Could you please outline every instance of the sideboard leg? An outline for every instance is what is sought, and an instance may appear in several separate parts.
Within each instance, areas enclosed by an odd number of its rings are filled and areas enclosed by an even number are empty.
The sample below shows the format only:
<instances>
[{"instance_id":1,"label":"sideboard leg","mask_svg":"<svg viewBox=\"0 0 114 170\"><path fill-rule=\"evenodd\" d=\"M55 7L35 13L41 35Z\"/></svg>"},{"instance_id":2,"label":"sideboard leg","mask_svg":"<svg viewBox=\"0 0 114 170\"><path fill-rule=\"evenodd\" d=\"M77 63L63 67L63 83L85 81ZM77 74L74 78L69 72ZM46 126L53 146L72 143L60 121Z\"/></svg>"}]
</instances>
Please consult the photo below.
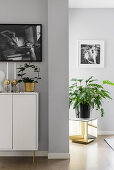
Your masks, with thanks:
<instances>
[{"instance_id":1,"label":"sideboard leg","mask_svg":"<svg viewBox=\"0 0 114 170\"><path fill-rule=\"evenodd\" d=\"M33 164L35 161L35 151L33 151Z\"/></svg>"}]
</instances>

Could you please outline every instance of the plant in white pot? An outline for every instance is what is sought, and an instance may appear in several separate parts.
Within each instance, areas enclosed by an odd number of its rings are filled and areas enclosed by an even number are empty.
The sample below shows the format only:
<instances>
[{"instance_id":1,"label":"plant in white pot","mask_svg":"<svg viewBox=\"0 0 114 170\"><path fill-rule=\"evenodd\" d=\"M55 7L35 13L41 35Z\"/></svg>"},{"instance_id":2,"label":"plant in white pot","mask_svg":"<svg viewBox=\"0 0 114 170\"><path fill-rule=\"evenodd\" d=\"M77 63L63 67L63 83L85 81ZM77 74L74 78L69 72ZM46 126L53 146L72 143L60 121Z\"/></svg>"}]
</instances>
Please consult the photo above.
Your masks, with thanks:
<instances>
[{"instance_id":1,"label":"plant in white pot","mask_svg":"<svg viewBox=\"0 0 114 170\"><path fill-rule=\"evenodd\" d=\"M35 83L38 83L38 80L42 78L39 76L40 70L41 69L37 66L29 63L29 64L26 63L22 66L21 64L19 68L17 68L18 70L18 74L17 74L20 79L19 78L18 83L24 82L25 86L25 91L28 92L34 92L35 88ZM34 72L34 76L32 77L30 77L26 76L27 72L26 74L26 69L29 69L29 71L33 71Z\"/></svg>"},{"instance_id":2,"label":"plant in white pot","mask_svg":"<svg viewBox=\"0 0 114 170\"><path fill-rule=\"evenodd\" d=\"M104 89L103 84L105 84L114 85L114 83L111 82L107 80L104 80L102 85L98 83L95 82L98 80L94 80L92 75L90 78L84 81L83 79L77 79L73 78L71 81L74 83L69 87L69 108L72 104L73 105L73 109L75 109L76 113L76 117L85 118L89 118L90 116L90 109L93 109L100 110L101 116L102 118L104 114L104 110L102 106L103 100L104 99L112 99L108 91Z\"/></svg>"}]
</instances>

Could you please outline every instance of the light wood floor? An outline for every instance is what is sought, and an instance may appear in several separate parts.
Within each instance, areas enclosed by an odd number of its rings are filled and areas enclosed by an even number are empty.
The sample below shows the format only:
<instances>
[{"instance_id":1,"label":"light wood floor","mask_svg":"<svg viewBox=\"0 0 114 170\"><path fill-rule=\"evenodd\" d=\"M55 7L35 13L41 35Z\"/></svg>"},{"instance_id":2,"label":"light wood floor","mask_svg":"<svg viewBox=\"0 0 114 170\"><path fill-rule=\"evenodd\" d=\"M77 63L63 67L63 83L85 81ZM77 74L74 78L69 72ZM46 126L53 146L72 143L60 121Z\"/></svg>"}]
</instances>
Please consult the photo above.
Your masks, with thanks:
<instances>
[{"instance_id":1,"label":"light wood floor","mask_svg":"<svg viewBox=\"0 0 114 170\"><path fill-rule=\"evenodd\" d=\"M71 157L69 167L70 170L114 170L114 152L108 145L104 140L107 136L99 136L95 141L87 145L71 143L70 147Z\"/></svg>"},{"instance_id":2,"label":"light wood floor","mask_svg":"<svg viewBox=\"0 0 114 170\"><path fill-rule=\"evenodd\" d=\"M70 153L71 155L70 160L49 160L46 158L36 158L36 160L34 164L32 162L32 158L18 157L0 157L0 170L114 170L114 151L104 142L104 138L107 136L101 136L103 137L98 137L95 141L87 145L79 144L70 142Z\"/></svg>"}]
</instances>

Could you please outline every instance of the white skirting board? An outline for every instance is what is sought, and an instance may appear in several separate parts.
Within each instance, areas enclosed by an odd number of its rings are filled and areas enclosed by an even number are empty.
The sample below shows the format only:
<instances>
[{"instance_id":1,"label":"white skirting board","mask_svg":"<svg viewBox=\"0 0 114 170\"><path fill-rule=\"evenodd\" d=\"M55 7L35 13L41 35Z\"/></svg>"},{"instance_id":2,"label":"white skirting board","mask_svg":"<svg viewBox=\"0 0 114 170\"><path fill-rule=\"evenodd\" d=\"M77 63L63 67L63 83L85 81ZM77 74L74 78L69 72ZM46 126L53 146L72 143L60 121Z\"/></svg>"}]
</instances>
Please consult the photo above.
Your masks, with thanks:
<instances>
[{"instance_id":1,"label":"white skirting board","mask_svg":"<svg viewBox=\"0 0 114 170\"><path fill-rule=\"evenodd\" d=\"M68 153L48 153L48 159L70 159L70 154Z\"/></svg>"},{"instance_id":2,"label":"white skirting board","mask_svg":"<svg viewBox=\"0 0 114 170\"><path fill-rule=\"evenodd\" d=\"M114 131L98 131L98 135L114 135Z\"/></svg>"},{"instance_id":3,"label":"white skirting board","mask_svg":"<svg viewBox=\"0 0 114 170\"><path fill-rule=\"evenodd\" d=\"M21 156L25 157L29 157L33 156L33 151L0 151L0 157L11 156L15 156L20 157L18 156L22 157ZM35 151L35 156L38 157L48 157L48 151Z\"/></svg>"}]
</instances>

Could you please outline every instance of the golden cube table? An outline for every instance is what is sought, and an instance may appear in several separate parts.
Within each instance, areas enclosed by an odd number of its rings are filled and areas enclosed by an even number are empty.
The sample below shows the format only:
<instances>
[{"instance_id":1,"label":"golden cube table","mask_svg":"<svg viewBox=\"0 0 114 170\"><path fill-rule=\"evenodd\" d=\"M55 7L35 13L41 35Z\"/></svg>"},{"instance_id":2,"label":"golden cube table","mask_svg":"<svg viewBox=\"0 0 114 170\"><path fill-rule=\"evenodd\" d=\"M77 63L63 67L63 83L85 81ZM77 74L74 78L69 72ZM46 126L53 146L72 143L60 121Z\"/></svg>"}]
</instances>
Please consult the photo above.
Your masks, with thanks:
<instances>
[{"instance_id":1,"label":"golden cube table","mask_svg":"<svg viewBox=\"0 0 114 170\"><path fill-rule=\"evenodd\" d=\"M78 131L76 128L74 131L72 134L71 133L69 139L73 141L71 142L75 142L87 144L93 141L94 141L94 140L97 136L97 119L95 118L86 118L88 119L82 118L75 118L70 120L70 126L72 122L75 126L76 123L80 124L80 128L79 128L80 130ZM80 131L80 133L78 132Z\"/></svg>"}]
</instances>

